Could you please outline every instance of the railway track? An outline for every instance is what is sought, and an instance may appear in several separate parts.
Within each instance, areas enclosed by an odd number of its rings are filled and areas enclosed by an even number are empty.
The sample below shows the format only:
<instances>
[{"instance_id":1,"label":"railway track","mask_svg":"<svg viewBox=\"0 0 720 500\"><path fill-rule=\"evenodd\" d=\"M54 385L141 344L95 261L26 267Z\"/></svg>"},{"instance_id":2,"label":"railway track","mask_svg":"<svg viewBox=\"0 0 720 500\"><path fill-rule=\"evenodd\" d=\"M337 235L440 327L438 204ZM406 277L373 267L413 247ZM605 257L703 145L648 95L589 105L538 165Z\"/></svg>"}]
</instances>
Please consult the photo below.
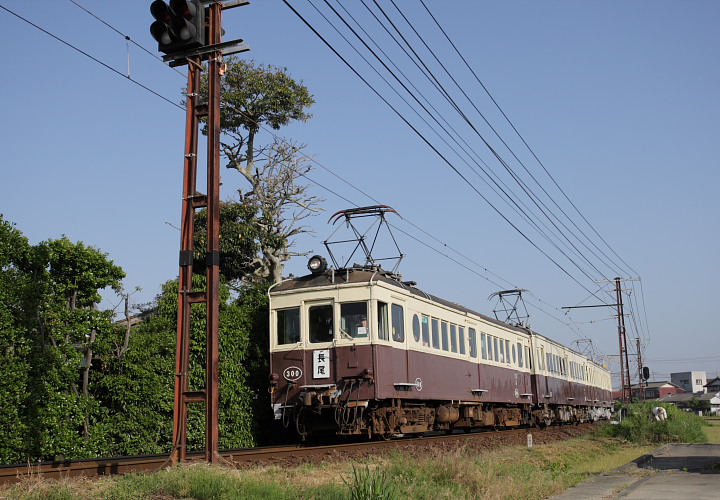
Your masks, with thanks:
<instances>
[{"instance_id":1,"label":"railway track","mask_svg":"<svg viewBox=\"0 0 720 500\"><path fill-rule=\"evenodd\" d=\"M320 462L328 460L346 460L394 449L410 451L430 447L470 443L481 449L525 443L527 434L532 432L536 443L566 439L588 431L593 428L595 424L586 424L578 426L559 426L546 429L528 428L485 432L462 433L429 436L422 438L407 438L384 441L359 442L313 446L291 445L228 450L221 452L222 462L230 466L243 467L258 465L272 465L291 466L306 462ZM134 472L152 473L170 465L169 455L153 455L58 461L0 466L0 484L8 484L22 481L27 478L58 479L81 476L93 477ZM188 453L188 462L204 462L204 452Z\"/></svg>"}]
</instances>

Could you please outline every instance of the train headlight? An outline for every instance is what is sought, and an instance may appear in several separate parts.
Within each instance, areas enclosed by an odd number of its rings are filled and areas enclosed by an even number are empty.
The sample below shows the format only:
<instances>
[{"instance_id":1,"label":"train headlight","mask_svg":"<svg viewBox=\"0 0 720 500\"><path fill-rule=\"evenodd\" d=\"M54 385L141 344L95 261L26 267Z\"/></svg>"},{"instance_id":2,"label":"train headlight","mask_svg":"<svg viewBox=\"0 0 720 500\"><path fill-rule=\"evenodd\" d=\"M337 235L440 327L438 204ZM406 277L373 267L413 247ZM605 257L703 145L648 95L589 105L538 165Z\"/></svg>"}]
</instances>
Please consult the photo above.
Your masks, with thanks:
<instances>
[{"instance_id":1,"label":"train headlight","mask_svg":"<svg viewBox=\"0 0 720 500\"><path fill-rule=\"evenodd\" d=\"M324 272L327 268L327 262L323 257L319 255L315 255L309 259L307 266L310 271L314 274L319 274Z\"/></svg>"}]
</instances>

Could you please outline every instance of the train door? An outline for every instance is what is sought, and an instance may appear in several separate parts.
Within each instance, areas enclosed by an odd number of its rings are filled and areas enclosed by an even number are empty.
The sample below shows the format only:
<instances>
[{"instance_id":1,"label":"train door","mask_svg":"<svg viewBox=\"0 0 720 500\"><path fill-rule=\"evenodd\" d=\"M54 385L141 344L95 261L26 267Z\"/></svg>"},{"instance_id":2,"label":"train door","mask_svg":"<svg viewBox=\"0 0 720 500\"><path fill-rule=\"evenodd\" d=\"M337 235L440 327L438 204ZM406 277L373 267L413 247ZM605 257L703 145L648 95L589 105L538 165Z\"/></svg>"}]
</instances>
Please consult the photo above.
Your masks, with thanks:
<instances>
[{"instance_id":1,"label":"train door","mask_svg":"<svg viewBox=\"0 0 720 500\"><path fill-rule=\"evenodd\" d=\"M304 361L306 376L306 385L315 386L330 384L335 380L335 355L333 347L334 329L335 323L333 301L319 301L307 304L307 348Z\"/></svg>"},{"instance_id":2,"label":"train door","mask_svg":"<svg viewBox=\"0 0 720 500\"><path fill-rule=\"evenodd\" d=\"M407 313L404 302L393 297L391 301L377 300L377 310L378 336L375 346L375 372L379 386L378 395L381 399L398 397L398 390L407 390L409 381L408 376L408 353L406 347L406 326L405 319Z\"/></svg>"}]
</instances>

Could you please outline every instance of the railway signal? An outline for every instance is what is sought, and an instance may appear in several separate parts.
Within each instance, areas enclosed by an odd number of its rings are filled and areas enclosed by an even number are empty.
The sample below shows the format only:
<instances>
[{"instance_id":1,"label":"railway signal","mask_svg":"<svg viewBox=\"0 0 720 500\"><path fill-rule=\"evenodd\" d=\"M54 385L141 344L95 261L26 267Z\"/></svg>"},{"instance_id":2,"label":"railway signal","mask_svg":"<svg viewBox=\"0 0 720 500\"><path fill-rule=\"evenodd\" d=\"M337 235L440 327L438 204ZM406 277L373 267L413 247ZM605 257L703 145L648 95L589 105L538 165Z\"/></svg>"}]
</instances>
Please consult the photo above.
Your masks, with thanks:
<instances>
[{"instance_id":1,"label":"railway signal","mask_svg":"<svg viewBox=\"0 0 720 500\"><path fill-rule=\"evenodd\" d=\"M155 20L150 27L151 34L158 43L158 51L168 54L203 46L206 42L205 29L205 10L200 0L170 0L169 6L164 0L155 0L150 7L151 14Z\"/></svg>"}]
</instances>

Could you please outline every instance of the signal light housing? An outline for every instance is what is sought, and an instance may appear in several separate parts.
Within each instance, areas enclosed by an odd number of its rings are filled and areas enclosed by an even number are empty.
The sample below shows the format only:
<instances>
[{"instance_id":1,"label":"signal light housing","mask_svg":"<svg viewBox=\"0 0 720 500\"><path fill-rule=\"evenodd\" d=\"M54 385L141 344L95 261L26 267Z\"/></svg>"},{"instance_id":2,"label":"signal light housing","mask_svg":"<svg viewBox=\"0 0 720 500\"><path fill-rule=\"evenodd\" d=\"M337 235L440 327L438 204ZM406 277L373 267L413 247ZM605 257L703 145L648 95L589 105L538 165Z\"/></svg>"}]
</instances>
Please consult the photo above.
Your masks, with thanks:
<instances>
[{"instance_id":1,"label":"signal light housing","mask_svg":"<svg viewBox=\"0 0 720 500\"><path fill-rule=\"evenodd\" d=\"M205 45L206 41L205 32L205 9L200 0L170 0L169 6L164 0L155 0L150 6L150 12L155 20L150 27L151 34L158 43L158 51L168 54L175 53Z\"/></svg>"}]
</instances>

